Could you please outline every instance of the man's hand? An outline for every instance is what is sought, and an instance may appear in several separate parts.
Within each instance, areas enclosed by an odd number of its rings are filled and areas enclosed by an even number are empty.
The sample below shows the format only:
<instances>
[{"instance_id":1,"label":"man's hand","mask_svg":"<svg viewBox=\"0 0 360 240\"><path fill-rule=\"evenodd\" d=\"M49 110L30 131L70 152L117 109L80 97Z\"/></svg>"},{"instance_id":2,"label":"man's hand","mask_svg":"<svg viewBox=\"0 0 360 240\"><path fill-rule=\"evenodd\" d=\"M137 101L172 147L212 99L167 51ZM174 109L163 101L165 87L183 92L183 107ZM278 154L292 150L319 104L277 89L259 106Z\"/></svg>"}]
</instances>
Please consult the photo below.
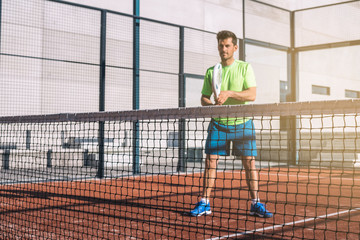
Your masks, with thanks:
<instances>
[{"instance_id":1,"label":"man's hand","mask_svg":"<svg viewBox=\"0 0 360 240\"><path fill-rule=\"evenodd\" d=\"M215 105L222 105L226 102L228 98L232 98L239 101L254 101L256 97L256 87L251 87L241 92L229 91L221 91L218 97L219 98L215 98ZM211 101L210 96L205 95L201 95L201 105L204 106L214 105Z\"/></svg>"},{"instance_id":2,"label":"man's hand","mask_svg":"<svg viewBox=\"0 0 360 240\"><path fill-rule=\"evenodd\" d=\"M214 104L211 102L210 96L204 95L202 95L201 98L201 105L204 106L209 106Z\"/></svg>"},{"instance_id":3,"label":"man's hand","mask_svg":"<svg viewBox=\"0 0 360 240\"><path fill-rule=\"evenodd\" d=\"M232 91L221 91L218 97L218 98L215 99L216 105L223 105L228 98L231 97L232 93Z\"/></svg>"},{"instance_id":4,"label":"man's hand","mask_svg":"<svg viewBox=\"0 0 360 240\"><path fill-rule=\"evenodd\" d=\"M223 105L228 98L232 98L239 101L255 101L256 95L256 87L251 87L243 91L238 92L232 91L221 91L218 97L218 98L215 99L216 105Z\"/></svg>"}]
</instances>

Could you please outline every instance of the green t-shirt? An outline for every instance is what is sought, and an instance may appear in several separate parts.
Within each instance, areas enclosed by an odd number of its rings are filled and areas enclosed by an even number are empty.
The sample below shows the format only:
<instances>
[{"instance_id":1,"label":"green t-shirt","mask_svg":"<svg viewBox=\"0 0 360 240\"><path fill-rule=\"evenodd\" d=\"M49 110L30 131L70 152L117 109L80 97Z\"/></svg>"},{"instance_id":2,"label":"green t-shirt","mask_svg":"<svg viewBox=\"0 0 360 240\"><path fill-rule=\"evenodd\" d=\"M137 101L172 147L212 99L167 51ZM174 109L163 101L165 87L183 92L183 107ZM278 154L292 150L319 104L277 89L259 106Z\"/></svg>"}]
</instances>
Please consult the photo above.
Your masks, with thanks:
<instances>
[{"instance_id":1,"label":"green t-shirt","mask_svg":"<svg viewBox=\"0 0 360 240\"><path fill-rule=\"evenodd\" d=\"M246 62L238 60L235 60L233 64L229 66L222 67L222 78L221 91L234 91L239 92L247 89L251 87L256 87L255 75L252 68L250 64ZM212 87L212 78L213 74L214 66L207 69L204 79L203 87L201 93L207 96L211 96L213 92ZM248 119L240 118L213 118L217 121L222 124L228 125L232 125L244 123ZM230 98L228 98L226 102L222 105L232 105L247 104L247 102L240 101Z\"/></svg>"}]
</instances>

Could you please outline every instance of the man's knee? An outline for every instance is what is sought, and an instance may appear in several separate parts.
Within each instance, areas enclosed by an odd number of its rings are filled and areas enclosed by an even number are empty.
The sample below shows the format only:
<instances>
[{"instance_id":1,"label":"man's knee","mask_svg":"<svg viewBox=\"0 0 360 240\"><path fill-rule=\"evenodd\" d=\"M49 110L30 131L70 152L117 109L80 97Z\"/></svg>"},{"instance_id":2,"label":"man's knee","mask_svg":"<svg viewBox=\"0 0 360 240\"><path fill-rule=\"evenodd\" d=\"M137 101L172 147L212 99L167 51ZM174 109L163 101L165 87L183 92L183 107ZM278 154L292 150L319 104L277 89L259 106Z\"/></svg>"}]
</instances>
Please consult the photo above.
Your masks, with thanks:
<instances>
[{"instance_id":1,"label":"man's knee","mask_svg":"<svg viewBox=\"0 0 360 240\"><path fill-rule=\"evenodd\" d=\"M253 156L242 156L241 159L244 166L246 168L252 169L255 168L255 157Z\"/></svg>"},{"instance_id":2,"label":"man's knee","mask_svg":"<svg viewBox=\"0 0 360 240\"><path fill-rule=\"evenodd\" d=\"M207 155L206 160L207 163L211 166L215 164L216 165L219 158L219 156L217 155Z\"/></svg>"}]
</instances>

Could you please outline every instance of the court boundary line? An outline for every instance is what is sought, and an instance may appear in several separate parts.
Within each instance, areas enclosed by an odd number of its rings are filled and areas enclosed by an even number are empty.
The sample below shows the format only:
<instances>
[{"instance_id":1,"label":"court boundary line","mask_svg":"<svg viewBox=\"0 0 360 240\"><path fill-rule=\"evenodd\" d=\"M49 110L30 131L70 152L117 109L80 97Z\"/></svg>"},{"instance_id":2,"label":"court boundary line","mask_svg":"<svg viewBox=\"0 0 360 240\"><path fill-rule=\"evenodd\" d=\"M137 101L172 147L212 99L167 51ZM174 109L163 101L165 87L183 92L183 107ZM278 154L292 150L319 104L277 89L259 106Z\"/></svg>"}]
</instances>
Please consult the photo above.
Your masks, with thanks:
<instances>
[{"instance_id":1,"label":"court boundary line","mask_svg":"<svg viewBox=\"0 0 360 240\"><path fill-rule=\"evenodd\" d=\"M328 177L320 177L320 172L319 171L319 176L315 176L305 175L305 173L301 174L286 174L280 173L282 174L270 173L263 173L264 174L262 175L275 176L292 177L306 178L321 179L328 179ZM360 179L343 177L331 177L332 179L341 180L360 180ZM328 174L330 175L332 173L326 173ZM258 172L260 173L258 174L262 174L262 173ZM325 173L321 173L321 174L325 174ZM263 179L262 181L264 181Z\"/></svg>"},{"instance_id":2,"label":"court boundary line","mask_svg":"<svg viewBox=\"0 0 360 240\"><path fill-rule=\"evenodd\" d=\"M88 176L73 178L68 178L60 179L62 178L45 179L37 180L31 181L33 180L17 181L6 181L4 182L0 181L0 186L13 185L18 185L36 183L70 182L72 181L74 182L86 180L89 181L102 181L111 180L119 178L135 178L148 177L156 175L158 176L161 175L167 176L176 175L185 175L189 174L188 172L169 172L167 173L143 173L136 175L131 174L119 175L115 175L111 177L107 177L99 179L94 176ZM258 169L259 175L272 176L294 177L301 178L327 179L329 177L312 176L301 174L288 174L280 173L274 173L262 171ZM332 179L351 180L356 180L360 181L360 179L336 177L332 177ZM237 171L235 172L243 172L243 169L237 169L235 170L226 170L221 172L225 173ZM194 175L204 173L200 170L198 171L194 171L190 173ZM268 180L258 180L261 181L270 181Z\"/></svg>"},{"instance_id":3,"label":"court boundary line","mask_svg":"<svg viewBox=\"0 0 360 240\"><path fill-rule=\"evenodd\" d=\"M335 216L337 215L338 216L346 213L351 214L349 213L360 211L360 208L353 208L355 209L344 210L344 211L327 214L311 218L290 222L285 223L267 227L254 229L249 231L246 231L229 235L227 235L219 237L207 239L205 240L218 240L227 238L231 238L240 236L244 236L250 234L258 232L264 232L268 230L273 229L281 228L287 226L295 225L300 223L304 223L312 221L316 222L314 221L321 219L325 219L329 217Z\"/></svg>"},{"instance_id":4,"label":"court boundary line","mask_svg":"<svg viewBox=\"0 0 360 240\"><path fill-rule=\"evenodd\" d=\"M98 178L95 176L85 176L83 177L62 179L60 178L47 179L35 180L15 181L1 182L0 180L0 186L15 185L29 184L36 183L48 183L69 182L77 182L85 180L91 182L98 182L111 180L120 179L125 179L148 177L159 176L186 175L190 173L187 172L170 172L166 173L142 173L134 175L135 174L115 175L111 177ZM201 171L195 171L190 174L196 175L196 174L200 174L203 172ZM228 172L232 171L234 170L228 170L230 171ZM226 172L228 171L224 171L222 172Z\"/></svg>"}]
</instances>

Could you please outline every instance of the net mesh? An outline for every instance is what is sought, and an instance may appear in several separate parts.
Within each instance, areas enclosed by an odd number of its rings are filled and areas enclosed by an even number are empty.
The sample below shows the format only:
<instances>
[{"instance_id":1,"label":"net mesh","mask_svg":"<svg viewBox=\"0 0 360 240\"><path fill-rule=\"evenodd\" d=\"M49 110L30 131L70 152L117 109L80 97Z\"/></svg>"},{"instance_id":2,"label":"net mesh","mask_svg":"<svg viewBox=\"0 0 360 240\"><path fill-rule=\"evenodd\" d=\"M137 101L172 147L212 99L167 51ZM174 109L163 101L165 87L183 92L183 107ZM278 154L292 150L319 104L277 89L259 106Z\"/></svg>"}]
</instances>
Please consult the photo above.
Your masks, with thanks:
<instances>
[{"instance_id":1,"label":"net mesh","mask_svg":"<svg viewBox=\"0 0 360 240\"><path fill-rule=\"evenodd\" d=\"M53 239L124 239L132 237L142 239L214 239L237 238L328 239L358 239L360 232L360 188L358 146L359 118L358 113L360 101L356 100L316 102L170 109L25 116L0 118L1 173L0 178L1 238L8 239L20 238ZM203 175L206 166L204 148L208 134L207 129L212 118L246 118L254 120L257 148L256 166L259 177L259 198L275 216L267 219L250 216L250 199L245 170L241 160L234 156L221 156L218 163L215 182L210 202L213 214L195 218L188 214L202 195Z\"/></svg>"}]
</instances>

